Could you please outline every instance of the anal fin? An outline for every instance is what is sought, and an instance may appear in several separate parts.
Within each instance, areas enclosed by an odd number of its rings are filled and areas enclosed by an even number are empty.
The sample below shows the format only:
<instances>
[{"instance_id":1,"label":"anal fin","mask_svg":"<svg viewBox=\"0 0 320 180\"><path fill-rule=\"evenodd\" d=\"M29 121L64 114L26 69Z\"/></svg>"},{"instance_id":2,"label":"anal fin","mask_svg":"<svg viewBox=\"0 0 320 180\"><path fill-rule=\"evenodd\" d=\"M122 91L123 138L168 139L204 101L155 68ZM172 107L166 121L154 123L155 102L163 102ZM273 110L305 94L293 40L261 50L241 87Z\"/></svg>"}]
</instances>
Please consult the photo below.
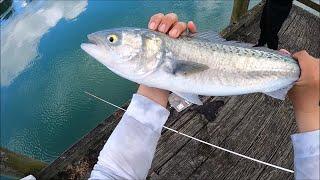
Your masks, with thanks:
<instances>
[{"instance_id":1,"label":"anal fin","mask_svg":"<svg viewBox=\"0 0 320 180\"><path fill-rule=\"evenodd\" d=\"M262 92L265 94L272 97L277 99L284 100L289 90L292 88L293 84L288 86L275 91L269 92Z\"/></svg>"},{"instance_id":2,"label":"anal fin","mask_svg":"<svg viewBox=\"0 0 320 180\"><path fill-rule=\"evenodd\" d=\"M203 105L202 101L200 100L198 95L189 93L175 92L174 92L175 94L186 100L191 103L199 105Z\"/></svg>"}]
</instances>

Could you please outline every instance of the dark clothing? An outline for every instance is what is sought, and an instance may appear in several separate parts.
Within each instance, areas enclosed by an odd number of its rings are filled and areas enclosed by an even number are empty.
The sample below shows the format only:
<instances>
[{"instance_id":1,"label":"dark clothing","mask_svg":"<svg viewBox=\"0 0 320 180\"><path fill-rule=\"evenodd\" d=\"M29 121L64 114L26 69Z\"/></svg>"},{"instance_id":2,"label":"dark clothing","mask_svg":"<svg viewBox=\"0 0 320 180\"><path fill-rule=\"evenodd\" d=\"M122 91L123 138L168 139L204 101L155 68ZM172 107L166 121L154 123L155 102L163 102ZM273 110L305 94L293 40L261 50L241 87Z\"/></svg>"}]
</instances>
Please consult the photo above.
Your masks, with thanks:
<instances>
[{"instance_id":1,"label":"dark clothing","mask_svg":"<svg viewBox=\"0 0 320 180\"><path fill-rule=\"evenodd\" d=\"M292 6L292 1L294 0L267 0L263 10L260 22L260 26L261 32L259 40L257 45L255 46L263 46L267 43L268 48L276 50L278 49L278 43L279 39L278 37L278 33L280 30L283 23L288 16Z\"/></svg>"}]
</instances>

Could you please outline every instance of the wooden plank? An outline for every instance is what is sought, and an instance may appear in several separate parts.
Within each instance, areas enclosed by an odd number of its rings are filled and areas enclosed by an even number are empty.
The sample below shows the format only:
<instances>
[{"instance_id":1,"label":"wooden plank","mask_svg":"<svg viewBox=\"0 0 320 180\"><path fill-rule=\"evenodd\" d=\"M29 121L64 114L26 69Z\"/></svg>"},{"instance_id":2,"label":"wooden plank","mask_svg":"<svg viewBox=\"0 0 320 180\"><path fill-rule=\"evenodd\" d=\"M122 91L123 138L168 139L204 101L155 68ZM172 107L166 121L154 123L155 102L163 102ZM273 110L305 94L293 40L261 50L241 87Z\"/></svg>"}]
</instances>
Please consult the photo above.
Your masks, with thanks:
<instances>
[{"instance_id":1,"label":"wooden plank","mask_svg":"<svg viewBox=\"0 0 320 180\"><path fill-rule=\"evenodd\" d=\"M317 3L310 0L296 0L303 4L319 12L320 12L320 4Z\"/></svg>"},{"instance_id":2,"label":"wooden plank","mask_svg":"<svg viewBox=\"0 0 320 180\"><path fill-rule=\"evenodd\" d=\"M237 22L238 22L238 21L241 17L247 13L249 5L249 1L251 0L234 0L232 13L230 23L233 24Z\"/></svg>"},{"instance_id":3,"label":"wooden plank","mask_svg":"<svg viewBox=\"0 0 320 180\"><path fill-rule=\"evenodd\" d=\"M261 95L257 94L251 94L251 95L232 97L222 108L217 117L215 121L206 125L195 137L199 138L211 143L216 144L221 144L228 135L228 134L232 132L250 109L255 104L262 102ZM208 156L213 149L210 147L201 143L192 140L187 143L182 149L156 172L159 179L184 179L188 177ZM187 134L189 132L183 132ZM155 179L152 176L151 179Z\"/></svg>"},{"instance_id":4,"label":"wooden plank","mask_svg":"<svg viewBox=\"0 0 320 180\"><path fill-rule=\"evenodd\" d=\"M293 149L290 137L285 137L286 139L283 144L279 144L284 148L279 148L274 155L270 161L270 163L280 165L288 168L293 169ZM279 171L271 167L265 167L263 171L257 179L263 180L270 179L293 179L295 175L291 173L287 173L283 171ZM296 131L296 124L293 122L290 130L288 131L292 133ZM287 161L290 160L292 161Z\"/></svg>"},{"instance_id":5,"label":"wooden plank","mask_svg":"<svg viewBox=\"0 0 320 180\"><path fill-rule=\"evenodd\" d=\"M245 154L248 154L258 159L266 162L270 162L270 160L278 150L280 152L284 144L291 140L290 139L291 132L291 128L294 124L293 112L291 107L286 103L281 103L281 106L274 106L277 112L273 115L271 119L265 119L268 120L267 126L265 126L254 141L253 145L249 149ZM250 162L239 159L238 163L233 167L230 168L229 172L224 173L224 177L220 179L232 179L231 177L238 179L241 177L243 179L249 179L247 178L257 179L261 173L266 167L265 165ZM287 162L292 163L294 159L286 159ZM278 173L282 173L282 171L277 169ZM277 165L283 166L283 164L279 164ZM273 109L269 109L267 112L271 110Z\"/></svg>"},{"instance_id":6,"label":"wooden plank","mask_svg":"<svg viewBox=\"0 0 320 180\"><path fill-rule=\"evenodd\" d=\"M259 103L252 107L252 108L245 116L242 121L238 125L236 129L228 136L222 144L224 148L230 149L239 153L245 154L254 157L256 157L251 154L246 153L249 148L255 143L255 139L259 136L260 132L264 131L265 127L272 122L273 117L279 110L279 106L283 106L281 102L271 103L269 97L262 96L263 99L259 101ZM242 167L237 165L238 161L241 160L253 166L257 166L257 163L247 160L220 150L217 150L211 153L206 162L202 164L200 168L196 170L190 178L191 179L221 179L226 178L228 172L240 169ZM230 177L236 178L234 175ZM211 168L213 165L215 168Z\"/></svg>"},{"instance_id":7,"label":"wooden plank","mask_svg":"<svg viewBox=\"0 0 320 180\"><path fill-rule=\"evenodd\" d=\"M285 22L279 33L279 47L284 48L292 52L293 52L305 49L312 55L316 57L320 57L320 44L317 42L320 42L320 18L314 15L309 13L301 8L294 5L289 15L287 22Z\"/></svg>"},{"instance_id":8,"label":"wooden plank","mask_svg":"<svg viewBox=\"0 0 320 180\"><path fill-rule=\"evenodd\" d=\"M174 124L168 127L184 132L188 132L188 134L192 136L198 132L204 126L208 123L208 121L203 114L199 113L204 109L210 109L211 111L210 117L213 117L223 106L230 98L226 98L214 97L216 98L211 98L206 102L204 106L195 106L191 107L189 111L183 116ZM160 139L156 150L155 157L152 164L151 170L156 171L166 162L174 156L190 139L188 138L184 138L180 135L169 131L165 131L162 135ZM167 123L164 125L168 126ZM174 144L174 146L171 145Z\"/></svg>"},{"instance_id":9,"label":"wooden plank","mask_svg":"<svg viewBox=\"0 0 320 180\"><path fill-rule=\"evenodd\" d=\"M305 49L312 55L316 57L320 57L320 44L315 42L320 42L320 36L317 34L320 34L320 18L312 14L297 6L293 5L292 9L287 19L284 23L279 33L279 49L284 48L291 52L294 52ZM223 30L220 34L224 37L229 40L237 40L251 43L256 44L258 40L260 33L259 22L263 5L263 3L260 3L246 16L241 19L237 24L231 25Z\"/></svg>"}]
</instances>

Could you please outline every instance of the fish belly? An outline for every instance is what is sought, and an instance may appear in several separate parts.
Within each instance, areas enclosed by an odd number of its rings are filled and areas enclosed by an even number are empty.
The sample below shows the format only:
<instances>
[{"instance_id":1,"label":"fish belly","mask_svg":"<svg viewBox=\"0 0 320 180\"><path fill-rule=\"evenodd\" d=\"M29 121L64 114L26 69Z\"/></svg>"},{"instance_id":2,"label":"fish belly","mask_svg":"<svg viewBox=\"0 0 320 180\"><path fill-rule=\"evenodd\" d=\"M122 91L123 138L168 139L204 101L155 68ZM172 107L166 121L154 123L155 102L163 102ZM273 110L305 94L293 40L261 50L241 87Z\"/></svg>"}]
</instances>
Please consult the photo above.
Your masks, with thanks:
<instances>
[{"instance_id":1,"label":"fish belly","mask_svg":"<svg viewBox=\"0 0 320 180\"><path fill-rule=\"evenodd\" d=\"M150 86L166 89L171 91L197 94L211 96L220 96L235 95L259 92L271 92L289 86L299 78L299 67L294 63L278 60L257 58L252 56L236 55L231 53L229 54L221 52L211 52L209 55L208 51L198 56L198 58L190 56L180 57L195 62L210 66L208 70L187 75L172 75L160 69L152 75L149 79Z\"/></svg>"}]
</instances>

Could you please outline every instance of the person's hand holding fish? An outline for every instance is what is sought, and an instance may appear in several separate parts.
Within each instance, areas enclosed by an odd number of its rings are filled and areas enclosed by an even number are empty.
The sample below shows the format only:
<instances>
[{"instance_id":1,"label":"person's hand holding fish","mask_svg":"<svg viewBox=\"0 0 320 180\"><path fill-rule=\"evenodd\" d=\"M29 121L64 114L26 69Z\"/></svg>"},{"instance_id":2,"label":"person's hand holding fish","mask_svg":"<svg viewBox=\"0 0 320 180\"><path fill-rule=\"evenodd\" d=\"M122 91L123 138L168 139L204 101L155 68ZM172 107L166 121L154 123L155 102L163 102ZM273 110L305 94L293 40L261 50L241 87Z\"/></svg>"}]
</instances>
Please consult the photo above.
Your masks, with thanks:
<instances>
[{"instance_id":1,"label":"person's hand holding fish","mask_svg":"<svg viewBox=\"0 0 320 180\"><path fill-rule=\"evenodd\" d=\"M157 13L159 14L156 14L151 17L148 25L149 29L157 31L164 33L167 33L170 37L175 38L177 38L183 33L187 30L188 30L192 33L195 33L197 30L196 25L191 21L190 21L187 23L178 21L178 16L174 13L170 13L165 15L161 13Z\"/></svg>"},{"instance_id":2,"label":"person's hand holding fish","mask_svg":"<svg viewBox=\"0 0 320 180\"><path fill-rule=\"evenodd\" d=\"M305 51L300 51L293 54L293 57L298 60L301 70L301 74L300 78L295 85L289 92L289 97L293 104L298 128L299 132L307 132L317 130L320 128L319 123L319 102L320 98L319 77L320 72L319 69L319 65L320 60L315 58L311 56Z\"/></svg>"},{"instance_id":3,"label":"person's hand holding fish","mask_svg":"<svg viewBox=\"0 0 320 180\"><path fill-rule=\"evenodd\" d=\"M149 29L157 31L168 34L170 37L174 38L178 38L180 35L188 30L193 33L197 32L196 31L196 25L191 21L188 22L188 24L184 22L180 22L178 21L178 17L175 13L170 13L165 15L161 13L159 13L152 16L148 24ZM142 95L148 98L165 107L167 106L168 101L169 91L161 89L149 87L142 84L141 84L138 89L137 93Z\"/></svg>"}]
</instances>

